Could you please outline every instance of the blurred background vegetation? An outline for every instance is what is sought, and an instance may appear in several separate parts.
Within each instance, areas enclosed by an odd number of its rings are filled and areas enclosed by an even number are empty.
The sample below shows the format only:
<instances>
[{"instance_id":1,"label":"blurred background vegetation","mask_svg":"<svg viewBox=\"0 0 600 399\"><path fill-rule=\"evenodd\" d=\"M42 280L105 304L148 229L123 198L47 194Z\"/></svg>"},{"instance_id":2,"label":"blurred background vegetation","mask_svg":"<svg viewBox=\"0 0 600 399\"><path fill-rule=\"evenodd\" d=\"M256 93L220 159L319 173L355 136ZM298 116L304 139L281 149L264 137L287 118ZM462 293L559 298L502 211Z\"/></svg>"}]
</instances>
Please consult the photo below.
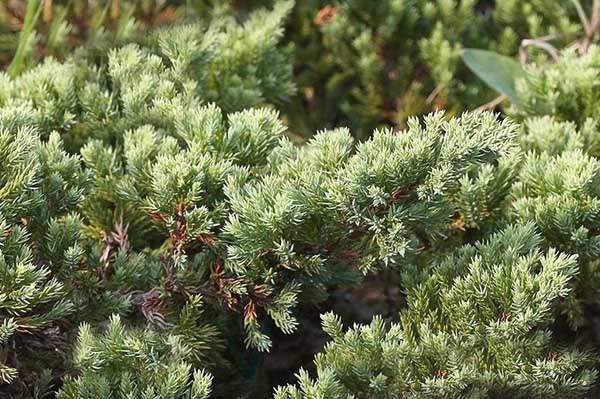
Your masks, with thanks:
<instances>
[{"instance_id":1,"label":"blurred background vegetation","mask_svg":"<svg viewBox=\"0 0 600 399\"><path fill-rule=\"evenodd\" d=\"M565 48L584 34L585 25L582 14L591 13L592 0L479 0L307 0L296 2L285 23L285 47L292 50L297 95L280 108L294 133L301 137L311 136L316 130L348 125L358 139L366 138L375 128L385 125L404 126L408 116L419 115L438 109L446 109L450 116L491 102L498 96L471 73L461 60L461 50L468 47L488 49L513 57L526 57L528 62L552 58L548 48ZM230 16L242 21L254 8L271 7L279 0L149 0L131 1L113 0L95 1L73 0L4 0L0 8L0 63L14 73L28 68L47 55L62 59L81 45L102 55L110 47L133 41L144 41L147 32L169 25L189 22L210 21L216 16ZM31 15L27 22L28 4Z\"/></svg>"}]
</instances>

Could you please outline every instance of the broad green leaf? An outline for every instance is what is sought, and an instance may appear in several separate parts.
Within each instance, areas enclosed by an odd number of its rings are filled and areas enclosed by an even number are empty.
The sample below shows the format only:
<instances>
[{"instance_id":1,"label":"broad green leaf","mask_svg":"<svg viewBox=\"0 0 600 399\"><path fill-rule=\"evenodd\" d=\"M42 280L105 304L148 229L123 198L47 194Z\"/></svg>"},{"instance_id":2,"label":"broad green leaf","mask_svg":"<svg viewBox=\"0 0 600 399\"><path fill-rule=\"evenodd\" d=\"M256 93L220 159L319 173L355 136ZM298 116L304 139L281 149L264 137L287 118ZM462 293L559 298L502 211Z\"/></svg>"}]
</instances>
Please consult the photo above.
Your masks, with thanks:
<instances>
[{"instance_id":1,"label":"broad green leaf","mask_svg":"<svg viewBox=\"0 0 600 399\"><path fill-rule=\"evenodd\" d=\"M496 53L491 51L475 49L465 49L462 53L462 57L466 65L480 78L491 87L508 98L512 103L517 104L518 102L515 85L516 81L520 78L525 76L523 68L520 63L513 59Z\"/></svg>"}]
</instances>

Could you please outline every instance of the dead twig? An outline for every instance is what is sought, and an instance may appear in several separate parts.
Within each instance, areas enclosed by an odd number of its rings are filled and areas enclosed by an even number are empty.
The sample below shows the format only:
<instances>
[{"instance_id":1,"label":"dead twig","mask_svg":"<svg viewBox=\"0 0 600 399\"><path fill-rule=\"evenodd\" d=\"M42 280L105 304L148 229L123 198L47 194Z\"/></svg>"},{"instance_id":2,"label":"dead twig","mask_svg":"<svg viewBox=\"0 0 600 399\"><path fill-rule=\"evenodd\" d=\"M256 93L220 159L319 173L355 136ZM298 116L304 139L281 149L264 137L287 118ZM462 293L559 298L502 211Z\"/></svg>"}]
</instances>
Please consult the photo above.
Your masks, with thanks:
<instances>
[{"instance_id":1,"label":"dead twig","mask_svg":"<svg viewBox=\"0 0 600 399\"><path fill-rule=\"evenodd\" d=\"M600 32L600 0L594 0L592 8L592 14L590 22L587 23L587 27L582 18L582 23L584 24L585 34L581 45L579 49L581 54L586 54L590 46L594 39ZM572 0L577 2L577 0Z\"/></svg>"},{"instance_id":2,"label":"dead twig","mask_svg":"<svg viewBox=\"0 0 600 399\"><path fill-rule=\"evenodd\" d=\"M529 55L527 51L528 47L535 47L540 48L544 50L550 54L554 61L558 61L560 58L560 51L555 47L548 42L558 39L562 37L562 35L547 35L549 36L538 37L540 38L526 39L522 40L521 45L519 49L519 53L521 60L522 64L527 64L529 60Z\"/></svg>"},{"instance_id":3,"label":"dead twig","mask_svg":"<svg viewBox=\"0 0 600 399\"><path fill-rule=\"evenodd\" d=\"M494 109L505 100L508 98L504 95L502 95L497 97L493 100L476 108L475 111L483 111L492 110Z\"/></svg>"},{"instance_id":4,"label":"dead twig","mask_svg":"<svg viewBox=\"0 0 600 399\"><path fill-rule=\"evenodd\" d=\"M445 85L443 84L438 84L434 89L429 95L426 100L427 105L428 104L431 104L435 99L440 92L445 88Z\"/></svg>"},{"instance_id":5,"label":"dead twig","mask_svg":"<svg viewBox=\"0 0 600 399\"><path fill-rule=\"evenodd\" d=\"M585 31L589 31L590 23L584 10L579 1L580 0L571 0L576 9Z\"/></svg>"}]
</instances>

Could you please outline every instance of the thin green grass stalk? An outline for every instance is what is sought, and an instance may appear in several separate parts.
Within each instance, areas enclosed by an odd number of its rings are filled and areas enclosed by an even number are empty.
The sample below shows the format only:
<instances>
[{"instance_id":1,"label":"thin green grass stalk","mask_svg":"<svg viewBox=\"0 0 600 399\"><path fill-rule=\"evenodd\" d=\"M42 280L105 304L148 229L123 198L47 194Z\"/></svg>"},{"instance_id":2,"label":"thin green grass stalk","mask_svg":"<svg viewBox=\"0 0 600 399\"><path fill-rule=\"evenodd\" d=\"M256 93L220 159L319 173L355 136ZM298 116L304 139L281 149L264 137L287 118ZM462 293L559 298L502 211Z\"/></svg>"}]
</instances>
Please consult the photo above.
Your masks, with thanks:
<instances>
[{"instance_id":1,"label":"thin green grass stalk","mask_svg":"<svg viewBox=\"0 0 600 399\"><path fill-rule=\"evenodd\" d=\"M27 44L31 36L34 32L34 28L41 13L42 9L42 1L38 0L29 0L27 3L26 14L23 26L19 36L19 41L16 53L8 69L8 73L13 78L17 76L24 70Z\"/></svg>"}]
</instances>

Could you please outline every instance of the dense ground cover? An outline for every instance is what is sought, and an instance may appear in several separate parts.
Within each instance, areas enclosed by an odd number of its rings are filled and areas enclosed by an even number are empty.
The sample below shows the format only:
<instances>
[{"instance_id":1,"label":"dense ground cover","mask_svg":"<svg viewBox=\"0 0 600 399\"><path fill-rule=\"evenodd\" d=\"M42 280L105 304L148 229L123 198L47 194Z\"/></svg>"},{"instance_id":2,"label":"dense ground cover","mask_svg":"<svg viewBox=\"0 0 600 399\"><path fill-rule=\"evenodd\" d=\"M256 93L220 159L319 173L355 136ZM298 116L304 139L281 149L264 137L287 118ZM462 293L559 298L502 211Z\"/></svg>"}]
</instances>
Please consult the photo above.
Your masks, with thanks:
<instances>
[{"instance_id":1,"label":"dense ground cover","mask_svg":"<svg viewBox=\"0 0 600 399\"><path fill-rule=\"evenodd\" d=\"M217 1L67 2L47 1L7 1L0 6L0 41L5 72L0 73L0 398L203 398L234 397L317 398L596 397L599 393L600 207L600 1L489 1L459 0Z\"/></svg>"}]
</instances>

